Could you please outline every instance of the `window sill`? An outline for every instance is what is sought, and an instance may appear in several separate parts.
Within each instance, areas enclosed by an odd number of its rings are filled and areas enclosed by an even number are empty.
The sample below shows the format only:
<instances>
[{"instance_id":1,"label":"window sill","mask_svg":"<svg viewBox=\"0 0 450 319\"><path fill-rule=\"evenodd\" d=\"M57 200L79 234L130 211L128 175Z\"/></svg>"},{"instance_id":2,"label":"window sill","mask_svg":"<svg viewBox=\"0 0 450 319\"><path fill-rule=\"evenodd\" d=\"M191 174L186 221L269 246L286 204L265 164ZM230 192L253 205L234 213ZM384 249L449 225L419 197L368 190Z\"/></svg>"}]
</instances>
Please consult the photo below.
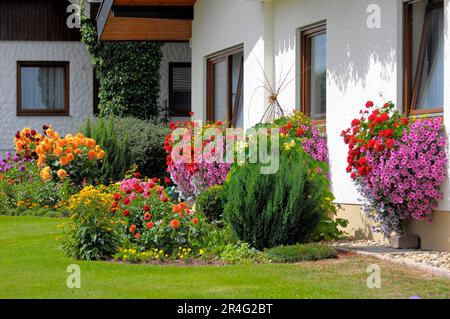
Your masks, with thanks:
<instances>
[{"instance_id":1,"label":"window sill","mask_svg":"<svg viewBox=\"0 0 450 319\"><path fill-rule=\"evenodd\" d=\"M66 112L67 111L59 112L54 112L36 111L18 111L16 114L16 116L66 116L66 117L70 116L70 113Z\"/></svg>"}]
</instances>

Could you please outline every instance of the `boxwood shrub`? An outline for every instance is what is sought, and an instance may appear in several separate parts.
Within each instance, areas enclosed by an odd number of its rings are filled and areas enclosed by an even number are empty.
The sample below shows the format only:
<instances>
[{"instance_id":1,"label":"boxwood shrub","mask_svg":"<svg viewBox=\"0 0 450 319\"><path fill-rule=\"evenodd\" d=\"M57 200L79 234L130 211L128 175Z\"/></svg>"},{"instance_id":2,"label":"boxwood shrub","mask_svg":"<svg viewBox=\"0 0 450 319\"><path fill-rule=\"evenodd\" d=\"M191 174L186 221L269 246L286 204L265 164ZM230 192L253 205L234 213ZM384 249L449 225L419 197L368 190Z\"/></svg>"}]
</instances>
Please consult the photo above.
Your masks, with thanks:
<instances>
[{"instance_id":1,"label":"boxwood shrub","mask_svg":"<svg viewBox=\"0 0 450 319\"><path fill-rule=\"evenodd\" d=\"M337 254L336 250L332 247L318 244L304 244L306 245L296 244L298 245L286 246L280 246L276 247L266 250L265 254L267 259L274 262L287 263L292 263L304 261L314 261L324 259L328 259L337 258Z\"/></svg>"}]
</instances>

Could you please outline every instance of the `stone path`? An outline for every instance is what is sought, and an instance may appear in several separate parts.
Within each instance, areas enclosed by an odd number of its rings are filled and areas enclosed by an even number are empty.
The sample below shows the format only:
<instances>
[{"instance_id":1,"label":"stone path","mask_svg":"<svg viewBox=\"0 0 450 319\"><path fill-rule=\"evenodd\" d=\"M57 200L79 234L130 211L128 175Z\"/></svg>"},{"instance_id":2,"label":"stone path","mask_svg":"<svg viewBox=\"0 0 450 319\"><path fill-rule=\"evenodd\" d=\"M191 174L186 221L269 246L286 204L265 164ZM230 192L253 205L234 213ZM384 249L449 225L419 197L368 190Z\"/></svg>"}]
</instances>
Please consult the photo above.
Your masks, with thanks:
<instances>
[{"instance_id":1,"label":"stone path","mask_svg":"<svg viewBox=\"0 0 450 319\"><path fill-rule=\"evenodd\" d=\"M388 261L407 266L423 270L430 273L450 278L450 253L442 252L419 250L407 250L395 249L388 246L387 242L382 243L369 240L356 240L354 241L338 241L331 244L336 247L335 248L347 251L352 251L359 254L369 255Z\"/></svg>"}]
</instances>

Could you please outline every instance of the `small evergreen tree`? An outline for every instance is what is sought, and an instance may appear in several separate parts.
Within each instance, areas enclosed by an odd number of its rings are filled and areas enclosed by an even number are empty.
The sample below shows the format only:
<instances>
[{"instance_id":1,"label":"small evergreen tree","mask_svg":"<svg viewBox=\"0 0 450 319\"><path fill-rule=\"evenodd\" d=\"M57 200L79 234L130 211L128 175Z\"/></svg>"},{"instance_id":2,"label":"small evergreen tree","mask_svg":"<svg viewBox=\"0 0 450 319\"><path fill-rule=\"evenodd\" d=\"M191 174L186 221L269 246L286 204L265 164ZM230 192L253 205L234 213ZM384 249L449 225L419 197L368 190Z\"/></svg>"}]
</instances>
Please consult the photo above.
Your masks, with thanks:
<instances>
[{"instance_id":1,"label":"small evergreen tree","mask_svg":"<svg viewBox=\"0 0 450 319\"><path fill-rule=\"evenodd\" d=\"M324 205L324 199L330 196L328 179L322 173L318 173L319 163L303 152L296 152L290 155L283 152L280 157L280 165L277 173L269 175L260 174L261 164L248 164L233 171L226 186L227 191L224 218L232 227L239 239L249 243L256 248L261 249L273 247L280 245L288 245L308 242L322 217L327 214L328 205Z\"/></svg>"}]
</instances>

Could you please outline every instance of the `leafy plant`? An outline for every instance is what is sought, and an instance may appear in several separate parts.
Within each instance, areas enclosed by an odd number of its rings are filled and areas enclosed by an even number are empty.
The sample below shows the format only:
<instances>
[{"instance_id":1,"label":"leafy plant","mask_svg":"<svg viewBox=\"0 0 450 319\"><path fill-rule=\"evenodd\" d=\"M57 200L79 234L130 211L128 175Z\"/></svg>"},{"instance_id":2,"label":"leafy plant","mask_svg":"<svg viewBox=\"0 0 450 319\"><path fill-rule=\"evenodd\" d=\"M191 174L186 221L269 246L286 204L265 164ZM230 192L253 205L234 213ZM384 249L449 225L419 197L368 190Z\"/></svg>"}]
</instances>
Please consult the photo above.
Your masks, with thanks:
<instances>
[{"instance_id":1,"label":"leafy plant","mask_svg":"<svg viewBox=\"0 0 450 319\"><path fill-rule=\"evenodd\" d=\"M109 189L104 186L95 187L91 186L87 186L67 201L66 208L71 212L71 219L64 232L62 238L62 244L68 255L79 259L88 260L98 260L110 258L116 251L118 246L122 239L119 229L121 225L120 220L110 210L113 197Z\"/></svg>"},{"instance_id":2,"label":"leafy plant","mask_svg":"<svg viewBox=\"0 0 450 319\"><path fill-rule=\"evenodd\" d=\"M134 178L126 179L121 183L121 191L115 194L112 209L121 217L123 225L121 231L125 236L127 242L136 245L143 251L150 249L155 249L162 250L170 255L179 247L186 247L192 249L200 249L204 239L203 225L204 223L202 216L191 211L184 202L175 205L170 202L165 192L165 188L156 183L157 179L147 181Z\"/></svg>"},{"instance_id":3,"label":"leafy plant","mask_svg":"<svg viewBox=\"0 0 450 319\"><path fill-rule=\"evenodd\" d=\"M220 254L218 258L220 260L230 264L252 264L257 262L261 260L261 253L257 250L246 243L239 243L235 244L231 243L223 247L223 249Z\"/></svg>"},{"instance_id":4,"label":"leafy plant","mask_svg":"<svg viewBox=\"0 0 450 319\"><path fill-rule=\"evenodd\" d=\"M225 203L225 191L223 187L218 185L215 185L201 193L197 199L196 204L196 210L207 217L209 221L221 221L224 209Z\"/></svg>"},{"instance_id":5,"label":"leafy plant","mask_svg":"<svg viewBox=\"0 0 450 319\"><path fill-rule=\"evenodd\" d=\"M119 42L103 42L98 40L97 31L94 22L88 19L83 13L81 17L81 27L82 41L86 46L92 58L92 64L99 82L99 109L102 116L116 115L121 116L132 116L144 119L148 119L159 115L158 99L159 95L159 71L162 54L161 48L162 44L158 42L129 41Z\"/></svg>"},{"instance_id":6,"label":"leafy plant","mask_svg":"<svg viewBox=\"0 0 450 319\"><path fill-rule=\"evenodd\" d=\"M302 151L289 154L283 152L280 157L280 165L277 173L269 175L261 174L260 169L261 164L250 164L234 169L227 185L227 202L225 206L224 217L231 225L240 240L247 242L259 249L268 248L284 244L304 243L309 241L324 214L328 214L332 205L333 196L329 190L329 181L324 175L317 172L321 164Z\"/></svg>"},{"instance_id":7,"label":"leafy plant","mask_svg":"<svg viewBox=\"0 0 450 319\"><path fill-rule=\"evenodd\" d=\"M128 146L128 154L126 155L131 164L136 164L140 173L144 176L149 177L156 177L161 178L166 175L166 156L163 144L164 138L168 134L169 129L166 124L160 122L155 120L142 120L130 117L120 118L115 117L114 120L114 128L119 139L126 137L126 141Z\"/></svg>"},{"instance_id":8,"label":"leafy plant","mask_svg":"<svg viewBox=\"0 0 450 319\"><path fill-rule=\"evenodd\" d=\"M124 178L126 170L131 166L133 157L130 154L130 149L128 143L128 135L118 135L124 132L118 132L115 123L120 120L113 117L105 118L98 118L93 121L88 117L83 129L85 135L96 140L99 145L106 151L106 155L102 163L100 180L104 185L112 181L117 181Z\"/></svg>"},{"instance_id":9,"label":"leafy plant","mask_svg":"<svg viewBox=\"0 0 450 319\"><path fill-rule=\"evenodd\" d=\"M337 254L336 250L332 247L323 245L315 244L308 244L304 245L298 244L297 245L287 246L280 246L269 249L265 251L266 259L270 260L274 262L287 263L292 263L304 261L314 261L324 259L328 259L337 258Z\"/></svg>"}]
</instances>

